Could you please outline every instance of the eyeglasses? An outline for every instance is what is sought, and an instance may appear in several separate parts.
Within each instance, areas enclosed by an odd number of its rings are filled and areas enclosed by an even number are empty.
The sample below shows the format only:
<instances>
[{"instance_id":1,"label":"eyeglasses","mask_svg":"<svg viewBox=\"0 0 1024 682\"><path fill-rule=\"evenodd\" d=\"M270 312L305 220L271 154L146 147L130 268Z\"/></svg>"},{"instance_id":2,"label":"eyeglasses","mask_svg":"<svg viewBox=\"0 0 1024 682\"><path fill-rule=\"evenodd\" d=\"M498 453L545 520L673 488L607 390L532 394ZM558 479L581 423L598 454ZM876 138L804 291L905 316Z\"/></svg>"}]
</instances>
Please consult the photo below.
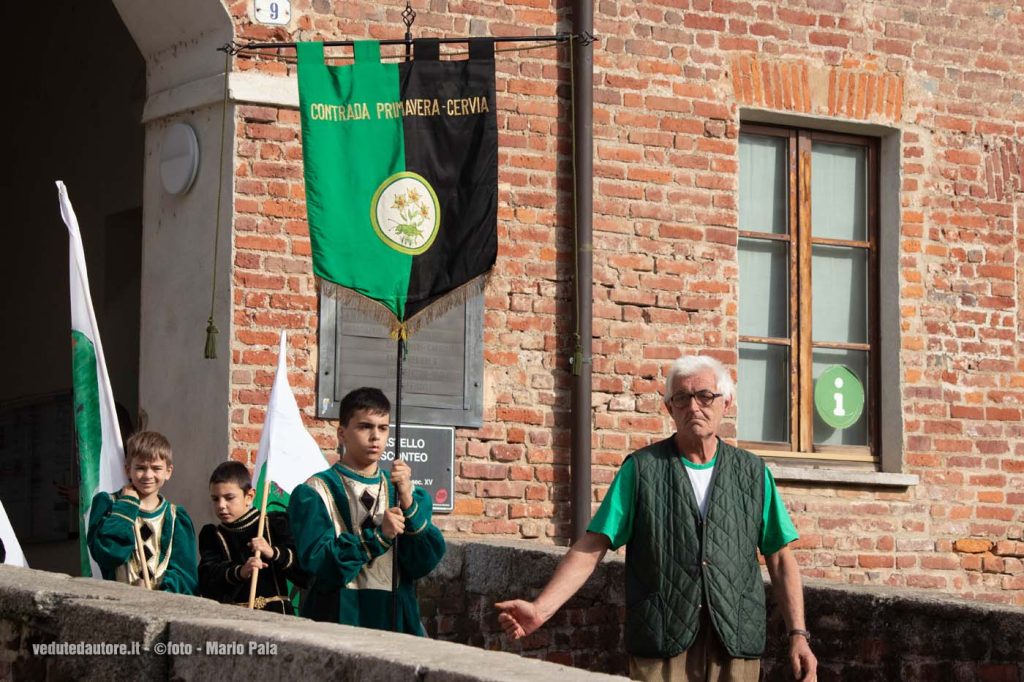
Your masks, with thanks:
<instances>
[{"instance_id":1,"label":"eyeglasses","mask_svg":"<svg viewBox=\"0 0 1024 682\"><path fill-rule=\"evenodd\" d=\"M682 392L676 393L669 398L670 405L678 409L684 408L690 405L691 399L695 398L700 405L705 407L709 406L718 398L724 395L720 393L715 393L709 390L702 390L694 393Z\"/></svg>"}]
</instances>

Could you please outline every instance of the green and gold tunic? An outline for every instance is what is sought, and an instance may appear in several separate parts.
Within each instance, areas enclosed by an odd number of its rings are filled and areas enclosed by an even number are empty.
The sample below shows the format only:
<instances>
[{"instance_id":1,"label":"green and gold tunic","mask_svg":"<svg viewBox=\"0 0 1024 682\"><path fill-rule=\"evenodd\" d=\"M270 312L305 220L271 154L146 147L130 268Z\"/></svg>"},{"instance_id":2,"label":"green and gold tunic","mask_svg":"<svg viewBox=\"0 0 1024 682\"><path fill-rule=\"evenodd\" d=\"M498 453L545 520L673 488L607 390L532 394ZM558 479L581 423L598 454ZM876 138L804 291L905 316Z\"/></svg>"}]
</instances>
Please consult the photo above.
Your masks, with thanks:
<instances>
[{"instance_id":1,"label":"green and gold tunic","mask_svg":"<svg viewBox=\"0 0 1024 682\"><path fill-rule=\"evenodd\" d=\"M371 477L361 476L339 463L309 479L292 492L289 507L289 517L301 565L311 576L312 584L300 614L318 620L424 636L415 590L415 581L432 571L444 556L445 544L442 534L432 522L432 506L429 495L421 488L414 488L412 505L405 511L405 531L398 541L399 584L398 589L398 624L394 624L391 617L393 544L381 533L380 524L386 509L396 505L396 494L388 473L380 469Z\"/></svg>"},{"instance_id":2,"label":"green and gold tunic","mask_svg":"<svg viewBox=\"0 0 1024 682\"><path fill-rule=\"evenodd\" d=\"M119 494L99 493L93 498L87 538L90 554L100 567L104 579L143 586L142 561L146 561L152 589L185 594L195 594L197 586L196 540L194 526L185 509L162 498L154 511L141 511L138 498ZM136 529L143 544L137 542Z\"/></svg>"}]
</instances>

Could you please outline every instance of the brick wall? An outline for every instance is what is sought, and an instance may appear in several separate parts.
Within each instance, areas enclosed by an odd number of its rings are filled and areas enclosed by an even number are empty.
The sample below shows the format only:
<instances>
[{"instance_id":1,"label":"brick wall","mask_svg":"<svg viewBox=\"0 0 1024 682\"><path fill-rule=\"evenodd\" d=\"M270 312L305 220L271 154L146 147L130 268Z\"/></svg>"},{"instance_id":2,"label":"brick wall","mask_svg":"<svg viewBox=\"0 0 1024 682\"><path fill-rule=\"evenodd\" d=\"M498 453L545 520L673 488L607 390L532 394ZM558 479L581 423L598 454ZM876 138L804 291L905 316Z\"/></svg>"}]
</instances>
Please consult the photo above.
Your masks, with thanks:
<instances>
[{"instance_id":1,"label":"brick wall","mask_svg":"<svg viewBox=\"0 0 1024 682\"><path fill-rule=\"evenodd\" d=\"M593 478L597 503L627 452L670 432L658 398L665 368L679 353L706 349L733 367L737 361L737 135L741 107L891 126L901 130L899 251L900 375L904 427L904 471L920 475L920 485L892 491L864 486L783 485L783 493L802 535L797 554L806 575L848 582L926 587L991 601L1024 605L1024 328L1024 227L1024 12L1019 3L936 0L930 3L827 0L628 2L595 2L595 78ZM569 354L572 341L572 240L568 54L564 48L498 53L499 258L485 293L485 425L458 433L455 513L437 520L445 531L562 541L568 536ZM272 375L278 329L289 328L290 380L307 415L314 413L317 303L305 214L297 111L242 105L235 121L236 138L232 356L232 457L253 461ZM417 1L416 35L526 34L569 29L566 7L543 0L459 2ZM295 3L291 30L252 26L243 1L229 5L242 39L400 37L403 2ZM236 58L234 69L294 74L288 60ZM307 420L322 447L336 447L333 424Z\"/></svg>"}]
</instances>

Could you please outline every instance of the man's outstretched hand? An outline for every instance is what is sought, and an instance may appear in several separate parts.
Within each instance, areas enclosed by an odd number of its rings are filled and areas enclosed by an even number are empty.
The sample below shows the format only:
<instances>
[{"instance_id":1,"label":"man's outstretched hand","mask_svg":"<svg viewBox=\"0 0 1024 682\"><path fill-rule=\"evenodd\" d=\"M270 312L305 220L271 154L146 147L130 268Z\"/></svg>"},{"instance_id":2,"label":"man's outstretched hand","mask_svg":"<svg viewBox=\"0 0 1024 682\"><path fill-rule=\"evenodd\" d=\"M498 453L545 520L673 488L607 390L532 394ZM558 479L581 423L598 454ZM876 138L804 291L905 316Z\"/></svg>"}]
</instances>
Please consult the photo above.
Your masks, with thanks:
<instances>
[{"instance_id":1,"label":"man's outstretched hand","mask_svg":"<svg viewBox=\"0 0 1024 682\"><path fill-rule=\"evenodd\" d=\"M806 639L800 636L791 637L790 651L789 654L794 678L803 682L816 682L817 678L817 662L816 658L812 652Z\"/></svg>"},{"instance_id":2,"label":"man's outstretched hand","mask_svg":"<svg viewBox=\"0 0 1024 682\"><path fill-rule=\"evenodd\" d=\"M495 606L500 612L498 617L499 623L507 636L513 639L520 639L534 632L547 620L542 618L533 602L524 601L519 599L496 603Z\"/></svg>"}]
</instances>

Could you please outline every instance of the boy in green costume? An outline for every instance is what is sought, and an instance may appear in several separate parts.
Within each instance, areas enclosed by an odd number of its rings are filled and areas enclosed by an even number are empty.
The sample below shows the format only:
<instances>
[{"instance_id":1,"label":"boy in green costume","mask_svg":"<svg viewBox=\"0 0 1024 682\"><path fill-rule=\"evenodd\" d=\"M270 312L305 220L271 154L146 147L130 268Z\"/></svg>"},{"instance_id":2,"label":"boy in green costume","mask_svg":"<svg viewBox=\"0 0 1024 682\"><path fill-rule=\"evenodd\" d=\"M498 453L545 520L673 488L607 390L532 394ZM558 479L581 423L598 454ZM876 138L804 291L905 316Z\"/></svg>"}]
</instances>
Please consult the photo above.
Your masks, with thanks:
<instances>
[{"instance_id":1,"label":"boy in green costume","mask_svg":"<svg viewBox=\"0 0 1024 682\"><path fill-rule=\"evenodd\" d=\"M185 594L195 594L197 585L197 563L194 525L185 509L169 502L158 493L173 473L173 458L170 444L166 437L156 432L144 431L134 434L125 445L126 469L130 482L118 493L99 492L93 499L87 538L90 554L100 567L103 578L163 591Z\"/></svg>"},{"instance_id":2,"label":"boy in green costume","mask_svg":"<svg viewBox=\"0 0 1024 682\"><path fill-rule=\"evenodd\" d=\"M300 615L317 620L424 636L415 590L415 581L433 570L446 552L442 534L432 523L432 503L426 491L412 485L411 468L403 461L396 459L389 474L378 466L389 432L390 402L378 388L359 388L344 397L340 406L339 441L344 450L338 463L296 487L290 497L289 516L301 567L311 575L312 583ZM401 534L397 547L399 573L397 623L392 622L392 573L395 539Z\"/></svg>"}]
</instances>

